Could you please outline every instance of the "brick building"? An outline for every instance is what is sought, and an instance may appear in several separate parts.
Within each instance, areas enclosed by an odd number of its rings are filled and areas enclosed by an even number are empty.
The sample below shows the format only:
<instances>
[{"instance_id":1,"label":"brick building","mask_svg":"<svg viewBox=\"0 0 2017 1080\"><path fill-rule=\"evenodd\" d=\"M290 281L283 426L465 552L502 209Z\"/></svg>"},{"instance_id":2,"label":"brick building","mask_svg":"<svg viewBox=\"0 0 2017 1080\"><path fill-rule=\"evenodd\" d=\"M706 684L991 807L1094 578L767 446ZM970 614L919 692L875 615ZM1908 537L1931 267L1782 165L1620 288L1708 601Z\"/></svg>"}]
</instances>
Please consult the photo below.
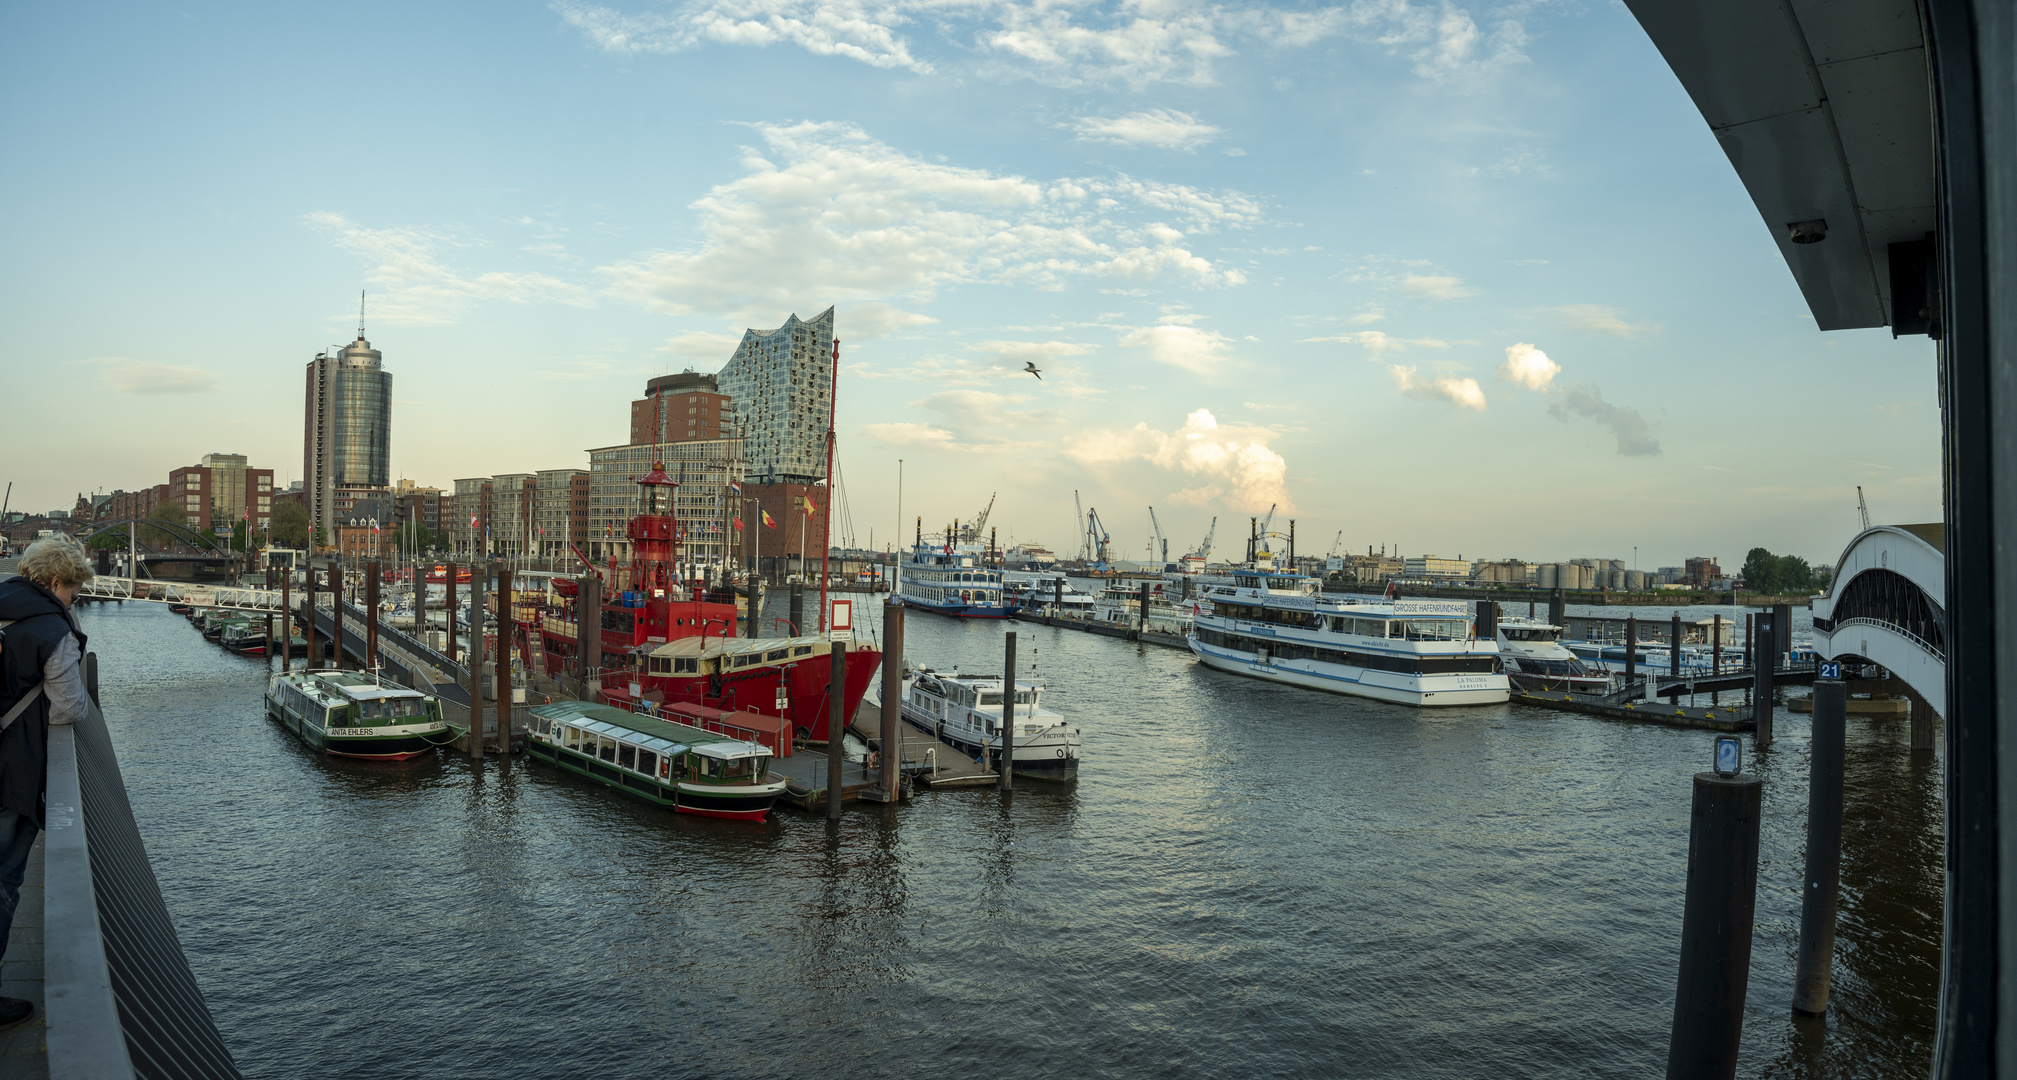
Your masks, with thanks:
<instances>
[{"instance_id":1,"label":"brick building","mask_svg":"<svg viewBox=\"0 0 2017 1080\"><path fill-rule=\"evenodd\" d=\"M709 441L731 436L735 431L735 408L732 399L718 389L716 375L687 372L650 379L645 397L632 402L629 445L691 441Z\"/></svg>"}]
</instances>

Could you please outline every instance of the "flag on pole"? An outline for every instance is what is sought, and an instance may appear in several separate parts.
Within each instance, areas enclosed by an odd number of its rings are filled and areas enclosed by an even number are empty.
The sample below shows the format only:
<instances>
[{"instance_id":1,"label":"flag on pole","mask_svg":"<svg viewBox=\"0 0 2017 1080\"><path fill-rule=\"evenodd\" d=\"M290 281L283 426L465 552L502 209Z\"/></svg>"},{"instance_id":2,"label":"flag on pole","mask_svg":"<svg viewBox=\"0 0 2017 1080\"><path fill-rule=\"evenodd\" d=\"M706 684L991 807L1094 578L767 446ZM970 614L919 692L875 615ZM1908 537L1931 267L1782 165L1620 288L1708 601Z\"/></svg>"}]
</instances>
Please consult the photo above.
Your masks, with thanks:
<instances>
[{"instance_id":1,"label":"flag on pole","mask_svg":"<svg viewBox=\"0 0 2017 1080\"><path fill-rule=\"evenodd\" d=\"M374 535L380 534L381 532L379 521L374 517L371 522L371 528Z\"/></svg>"},{"instance_id":2,"label":"flag on pole","mask_svg":"<svg viewBox=\"0 0 2017 1080\"><path fill-rule=\"evenodd\" d=\"M731 479L728 484L728 488L731 493L737 495L741 495L741 489L739 484Z\"/></svg>"},{"instance_id":3,"label":"flag on pole","mask_svg":"<svg viewBox=\"0 0 2017 1080\"><path fill-rule=\"evenodd\" d=\"M809 518L814 517L818 511L818 507L814 501L808 496L800 496L801 508Z\"/></svg>"},{"instance_id":4,"label":"flag on pole","mask_svg":"<svg viewBox=\"0 0 2017 1080\"><path fill-rule=\"evenodd\" d=\"M478 527L479 523L478 515L472 514L470 518L470 526L472 530Z\"/></svg>"},{"instance_id":5,"label":"flag on pole","mask_svg":"<svg viewBox=\"0 0 2017 1080\"><path fill-rule=\"evenodd\" d=\"M766 527L773 528L777 528L777 523L767 512L759 508L762 523Z\"/></svg>"},{"instance_id":6,"label":"flag on pole","mask_svg":"<svg viewBox=\"0 0 2017 1080\"><path fill-rule=\"evenodd\" d=\"M735 517L733 520L735 531L743 531L745 527L743 521L740 517Z\"/></svg>"}]
</instances>

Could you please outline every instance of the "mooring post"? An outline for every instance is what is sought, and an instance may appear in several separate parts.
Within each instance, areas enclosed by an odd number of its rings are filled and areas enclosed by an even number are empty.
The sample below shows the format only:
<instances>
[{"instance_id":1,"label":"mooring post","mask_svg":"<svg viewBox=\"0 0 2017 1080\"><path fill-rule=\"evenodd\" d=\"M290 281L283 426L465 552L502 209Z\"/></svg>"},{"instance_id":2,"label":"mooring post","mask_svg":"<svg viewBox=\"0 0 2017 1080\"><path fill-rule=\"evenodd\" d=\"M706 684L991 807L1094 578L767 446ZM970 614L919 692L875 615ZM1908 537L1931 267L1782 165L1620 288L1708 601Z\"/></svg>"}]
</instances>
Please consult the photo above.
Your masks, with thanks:
<instances>
[{"instance_id":1,"label":"mooring post","mask_svg":"<svg viewBox=\"0 0 2017 1080\"><path fill-rule=\"evenodd\" d=\"M498 749L503 761L509 761L513 709L511 672L515 649L515 621L511 608L511 570L504 565L495 570L498 596L496 667L494 683L496 700L495 713L499 729Z\"/></svg>"},{"instance_id":2,"label":"mooring post","mask_svg":"<svg viewBox=\"0 0 2017 1080\"><path fill-rule=\"evenodd\" d=\"M1768 613L1758 613L1753 620L1755 625L1753 702L1754 738L1756 746L1761 749L1769 746L1773 738L1773 679L1778 636L1773 617Z\"/></svg>"},{"instance_id":3,"label":"mooring post","mask_svg":"<svg viewBox=\"0 0 2017 1080\"><path fill-rule=\"evenodd\" d=\"M1063 615L1062 597L1065 581L1064 575L1060 575L1053 583L1053 589L1054 595L1052 616L1055 618Z\"/></svg>"},{"instance_id":4,"label":"mooring post","mask_svg":"<svg viewBox=\"0 0 2017 1080\"><path fill-rule=\"evenodd\" d=\"M1694 776L1680 963L1666 1075L1670 1080L1734 1077L1748 981L1755 909L1762 781L1743 774L1727 777L1705 772Z\"/></svg>"},{"instance_id":5,"label":"mooring post","mask_svg":"<svg viewBox=\"0 0 2017 1080\"><path fill-rule=\"evenodd\" d=\"M280 618L282 670L288 670L291 666L292 609L291 604L291 568L283 570L280 583L281 593L281 614Z\"/></svg>"},{"instance_id":6,"label":"mooring post","mask_svg":"<svg viewBox=\"0 0 2017 1080\"><path fill-rule=\"evenodd\" d=\"M1746 666L1755 666L1757 653L1756 646L1756 613L1747 613L1745 622L1744 657Z\"/></svg>"},{"instance_id":7,"label":"mooring post","mask_svg":"<svg viewBox=\"0 0 2017 1080\"><path fill-rule=\"evenodd\" d=\"M1149 610L1150 584L1144 580L1139 586L1139 608L1138 633L1146 632Z\"/></svg>"},{"instance_id":8,"label":"mooring post","mask_svg":"<svg viewBox=\"0 0 2017 1080\"><path fill-rule=\"evenodd\" d=\"M1915 695L1908 699L1909 712L1909 749L1914 752L1930 752L1935 749L1936 716L1926 702Z\"/></svg>"},{"instance_id":9,"label":"mooring post","mask_svg":"<svg viewBox=\"0 0 2017 1080\"><path fill-rule=\"evenodd\" d=\"M804 615L804 586L802 581L795 581L790 584L789 593L789 618L794 636L806 634Z\"/></svg>"},{"instance_id":10,"label":"mooring post","mask_svg":"<svg viewBox=\"0 0 2017 1080\"><path fill-rule=\"evenodd\" d=\"M1558 587L1551 591L1549 602L1549 624L1566 628L1566 594L1562 588Z\"/></svg>"},{"instance_id":11,"label":"mooring post","mask_svg":"<svg viewBox=\"0 0 2017 1080\"><path fill-rule=\"evenodd\" d=\"M902 687L901 667L904 648L904 607L886 599L883 608L883 632L884 650L882 664L881 710L881 746L882 777L886 802L894 803L900 795L902 736L900 714Z\"/></svg>"},{"instance_id":12,"label":"mooring post","mask_svg":"<svg viewBox=\"0 0 2017 1080\"><path fill-rule=\"evenodd\" d=\"M457 635L458 610L457 565L451 561L446 564L445 593L445 655L451 663L456 662L458 654Z\"/></svg>"},{"instance_id":13,"label":"mooring post","mask_svg":"<svg viewBox=\"0 0 2017 1080\"><path fill-rule=\"evenodd\" d=\"M466 655L470 704L469 709L468 754L472 761L481 761L484 754L483 691L483 661L484 657L481 569L473 566L470 592L472 600L468 631L471 640Z\"/></svg>"},{"instance_id":14,"label":"mooring post","mask_svg":"<svg viewBox=\"0 0 2017 1080\"><path fill-rule=\"evenodd\" d=\"M753 639L762 637L762 615L764 584L760 578L752 576L748 582L747 593L748 615L746 620L747 626L747 636Z\"/></svg>"},{"instance_id":15,"label":"mooring post","mask_svg":"<svg viewBox=\"0 0 2017 1080\"><path fill-rule=\"evenodd\" d=\"M346 663L345 647L346 638L343 614L345 576L340 559L333 560L330 569L329 590L332 600L331 668L342 670Z\"/></svg>"},{"instance_id":16,"label":"mooring post","mask_svg":"<svg viewBox=\"0 0 2017 1080\"><path fill-rule=\"evenodd\" d=\"M1682 621L1677 611L1672 617L1669 635L1670 669L1669 673L1673 683L1669 696L1670 704L1677 706L1680 693L1682 631Z\"/></svg>"},{"instance_id":17,"label":"mooring post","mask_svg":"<svg viewBox=\"0 0 2017 1080\"><path fill-rule=\"evenodd\" d=\"M998 775L998 789L1005 792L1013 789L1014 735L1016 682L1015 678L1017 633L1011 630L1005 634L1004 684L1002 721L1000 725L1000 748ZM1148 585L1142 585L1145 609Z\"/></svg>"},{"instance_id":18,"label":"mooring post","mask_svg":"<svg viewBox=\"0 0 2017 1080\"><path fill-rule=\"evenodd\" d=\"M1712 635L1712 670L1715 675L1721 675L1721 660L1723 639L1722 620L1720 613L1713 616Z\"/></svg>"},{"instance_id":19,"label":"mooring post","mask_svg":"<svg viewBox=\"0 0 2017 1080\"><path fill-rule=\"evenodd\" d=\"M827 816L829 820L838 820L842 814L843 762L843 745L846 720L845 713L846 683L846 642L837 640L832 643L832 658L830 684L828 689L829 707L827 734L828 775L827 780ZM802 586L794 585L794 602L802 598Z\"/></svg>"},{"instance_id":20,"label":"mooring post","mask_svg":"<svg viewBox=\"0 0 2017 1080\"><path fill-rule=\"evenodd\" d=\"M321 643L317 635L316 618L316 594L318 590L318 571L311 561L306 571L304 634L306 643L306 661L308 669L313 670L321 667Z\"/></svg>"},{"instance_id":21,"label":"mooring post","mask_svg":"<svg viewBox=\"0 0 2017 1080\"><path fill-rule=\"evenodd\" d=\"M1625 671L1625 683L1628 688L1637 686L1637 643L1638 633L1636 616L1628 616L1626 620L1625 647L1626 664ZM1637 700L1645 695L1633 694L1630 699Z\"/></svg>"},{"instance_id":22,"label":"mooring post","mask_svg":"<svg viewBox=\"0 0 2017 1080\"><path fill-rule=\"evenodd\" d=\"M412 569L412 576L414 595L413 609L414 613L413 638L423 646L429 643L427 619L425 613L426 584L424 568L417 563Z\"/></svg>"},{"instance_id":23,"label":"mooring post","mask_svg":"<svg viewBox=\"0 0 2017 1080\"><path fill-rule=\"evenodd\" d=\"M602 626L602 578L593 572L580 576L576 602L576 618L577 674L582 684L582 697L592 703L599 703L598 695L601 689L599 674L602 662L600 638Z\"/></svg>"},{"instance_id":24,"label":"mooring post","mask_svg":"<svg viewBox=\"0 0 2017 1080\"><path fill-rule=\"evenodd\" d=\"M1809 1016L1821 1016L1828 1009L1838 900L1840 851L1844 802L1845 740L1847 685L1841 680L1819 679L1814 683L1811 746L1809 802L1803 898L1792 1011Z\"/></svg>"},{"instance_id":25,"label":"mooring post","mask_svg":"<svg viewBox=\"0 0 2017 1080\"><path fill-rule=\"evenodd\" d=\"M367 610L366 635L366 655L365 668L370 671L378 666L378 622L380 614L380 591L379 565L376 559L365 563L367 576L365 601Z\"/></svg>"}]
</instances>

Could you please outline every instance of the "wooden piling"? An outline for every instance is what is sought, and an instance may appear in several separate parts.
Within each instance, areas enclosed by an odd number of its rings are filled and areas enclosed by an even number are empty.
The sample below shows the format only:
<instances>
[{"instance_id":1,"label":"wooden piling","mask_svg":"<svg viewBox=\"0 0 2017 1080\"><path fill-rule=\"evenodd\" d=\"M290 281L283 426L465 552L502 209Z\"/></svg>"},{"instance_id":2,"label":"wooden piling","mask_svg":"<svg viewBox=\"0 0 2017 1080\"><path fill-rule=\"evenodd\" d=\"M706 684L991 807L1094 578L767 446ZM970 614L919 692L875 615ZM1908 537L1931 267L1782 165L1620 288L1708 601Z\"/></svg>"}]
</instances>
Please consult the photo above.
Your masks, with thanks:
<instances>
[{"instance_id":1,"label":"wooden piling","mask_svg":"<svg viewBox=\"0 0 2017 1080\"><path fill-rule=\"evenodd\" d=\"M883 635L884 649L882 665L881 706L881 760L885 803L895 803L900 793L902 740L900 710L902 690L901 670L904 647L904 607L886 599L883 608Z\"/></svg>"},{"instance_id":2,"label":"wooden piling","mask_svg":"<svg viewBox=\"0 0 2017 1080\"><path fill-rule=\"evenodd\" d=\"M494 682L496 701L496 716L499 727L498 736L498 752L508 761L510 749L511 721L513 709L511 675L515 641L515 619L511 609L511 569L501 566L495 569L498 601L496 666Z\"/></svg>"},{"instance_id":3,"label":"wooden piling","mask_svg":"<svg viewBox=\"0 0 2017 1080\"><path fill-rule=\"evenodd\" d=\"M1845 742L1847 684L1839 680L1819 679L1814 684L1806 854L1800 930L1792 1008L1796 1014L1822 1016L1828 1008L1838 904L1840 851L1844 798Z\"/></svg>"},{"instance_id":4,"label":"wooden piling","mask_svg":"<svg viewBox=\"0 0 2017 1080\"><path fill-rule=\"evenodd\" d=\"M316 621L316 596L318 584L317 578L318 572L311 561L306 571L306 578L304 631L306 643L307 665L310 671L321 667L321 643L317 634Z\"/></svg>"},{"instance_id":5,"label":"wooden piling","mask_svg":"<svg viewBox=\"0 0 2017 1080\"><path fill-rule=\"evenodd\" d=\"M845 641L833 641L830 682L828 690L829 712L827 727L827 816L829 820L838 820L842 814L845 716L847 646ZM802 586L794 584L794 602L802 598Z\"/></svg>"},{"instance_id":6,"label":"wooden piling","mask_svg":"<svg viewBox=\"0 0 2017 1080\"><path fill-rule=\"evenodd\" d=\"M428 624L425 615L426 582L424 568L416 564L412 570L414 597L413 609L414 613L413 638L424 646L428 643Z\"/></svg>"},{"instance_id":7,"label":"wooden piling","mask_svg":"<svg viewBox=\"0 0 2017 1080\"><path fill-rule=\"evenodd\" d=\"M281 670L288 670L291 666L292 609L291 604L291 568L282 571L280 586L281 590L281 619L280 617L282 659Z\"/></svg>"},{"instance_id":8,"label":"wooden piling","mask_svg":"<svg viewBox=\"0 0 2017 1080\"><path fill-rule=\"evenodd\" d=\"M593 572L580 576L576 604L576 618L578 660L577 673L582 683L582 697L592 703L597 702L600 689L599 675L602 661L600 640L602 625L602 578Z\"/></svg>"},{"instance_id":9,"label":"wooden piling","mask_svg":"<svg viewBox=\"0 0 2017 1080\"><path fill-rule=\"evenodd\" d=\"M329 571L330 578L328 583L332 601L331 667L341 671L346 665L345 645L346 639L343 615L344 591L344 572L340 559L332 561Z\"/></svg>"},{"instance_id":10,"label":"wooden piling","mask_svg":"<svg viewBox=\"0 0 2017 1080\"><path fill-rule=\"evenodd\" d=\"M366 592L367 619L366 624L366 649L365 670L375 670L378 665L378 625L380 614L380 593L379 564L375 559L365 564L367 573Z\"/></svg>"},{"instance_id":11,"label":"wooden piling","mask_svg":"<svg viewBox=\"0 0 2017 1080\"><path fill-rule=\"evenodd\" d=\"M1005 635L1003 712L999 735L1001 746L998 773L998 789L1004 792L1012 791L1013 785L1015 696L1016 685L1015 678L1017 633L1009 630ZM1145 611L1148 585L1144 582L1142 589Z\"/></svg>"},{"instance_id":12,"label":"wooden piling","mask_svg":"<svg viewBox=\"0 0 2017 1080\"><path fill-rule=\"evenodd\" d=\"M483 672L484 644L482 634L482 614L480 570L473 567L471 593L473 600L469 629L470 643L466 656L469 697L469 729L467 737L468 756L473 761L481 761L484 755L483 706Z\"/></svg>"},{"instance_id":13,"label":"wooden piling","mask_svg":"<svg viewBox=\"0 0 2017 1080\"><path fill-rule=\"evenodd\" d=\"M455 663L458 655L457 635L458 599L457 579L458 570L454 561L446 563L445 608L446 641L445 654L450 663Z\"/></svg>"},{"instance_id":14,"label":"wooden piling","mask_svg":"<svg viewBox=\"0 0 2017 1080\"><path fill-rule=\"evenodd\" d=\"M1680 962L1666 1076L1671 1080L1734 1077L1748 983L1756 896L1762 781L1746 774L1728 778L1700 772L1694 778Z\"/></svg>"}]
</instances>

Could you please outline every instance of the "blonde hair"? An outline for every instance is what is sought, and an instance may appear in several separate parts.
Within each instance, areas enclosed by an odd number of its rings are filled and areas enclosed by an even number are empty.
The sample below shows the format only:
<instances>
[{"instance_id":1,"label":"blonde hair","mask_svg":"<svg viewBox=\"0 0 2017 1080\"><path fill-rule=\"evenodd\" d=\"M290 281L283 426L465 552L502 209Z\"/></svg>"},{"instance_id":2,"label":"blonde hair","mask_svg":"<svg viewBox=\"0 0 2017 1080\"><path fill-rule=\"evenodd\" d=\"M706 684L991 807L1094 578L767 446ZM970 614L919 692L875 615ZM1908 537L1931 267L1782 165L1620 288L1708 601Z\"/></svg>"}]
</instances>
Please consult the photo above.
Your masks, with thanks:
<instances>
[{"instance_id":1,"label":"blonde hair","mask_svg":"<svg viewBox=\"0 0 2017 1080\"><path fill-rule=\"evenodd\" d=\"M27 548L18 565L18 573L29 580L46 587L57 585L79 585L93 578L95 574L83 545L71 535L58 533L36 539Z\"/></svg>"}]
</instances>

